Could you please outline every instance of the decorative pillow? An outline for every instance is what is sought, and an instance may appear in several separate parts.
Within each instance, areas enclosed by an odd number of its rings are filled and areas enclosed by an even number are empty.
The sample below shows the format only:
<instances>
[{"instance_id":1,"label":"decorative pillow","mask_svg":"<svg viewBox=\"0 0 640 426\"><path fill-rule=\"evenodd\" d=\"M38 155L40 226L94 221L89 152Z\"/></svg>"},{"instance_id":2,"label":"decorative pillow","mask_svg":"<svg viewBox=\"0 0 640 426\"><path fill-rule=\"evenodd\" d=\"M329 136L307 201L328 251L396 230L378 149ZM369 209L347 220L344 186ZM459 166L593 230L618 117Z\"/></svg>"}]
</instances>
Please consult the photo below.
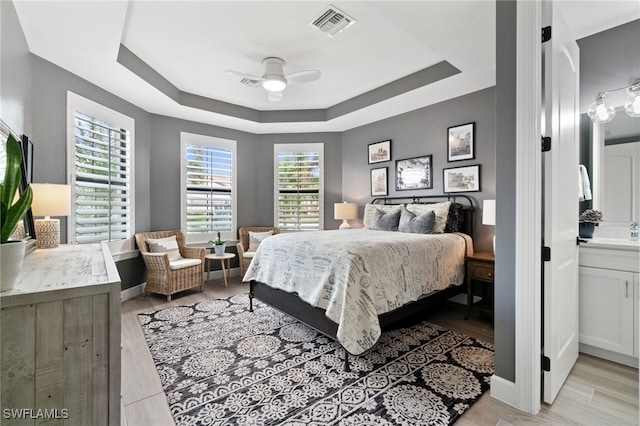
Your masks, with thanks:
<instances>
[{"instance_id":1,"label":"decorative pillow","mask_svg":"<svg viewBox=\"0 0 640 426\"><path fill-rule=\"evenodd\" d=\"M426 234L432 234L435 221L435 212L431 211L417 216L409 210L403 210L401 214L398 229L400 232L404 232Z\"/></svg>"},{"instance_id":2,"label":"decorative pillow","mask_svg":"<svg viewBox=\"0 0 640 426\"><path fill-rule=\"evenodd\" d=\"M255 232L249 231L249 251L256 251L261 242L266 238L273 235L273 230L263 232Z\"/></svg>"},{"instance_id":3,"label":"decorative pillow","mask_svg":"<svg viewBox=\"0 0 640 426\"><path fill-rule=\"evenodd\" d=\"M371 229L375 230L392 231L398 231L398 228L400 217L402 210L398 209L392 212L386 213L379 209L377 209L374 215L374 217L371 225Z\"/></svg>"},{"instance_id":4,"label":"decorative pillow","mask_svg":"<svg viewBox=\"0 0 640 426\"><path fill-rule=\"evenodd\" d=\"M376 210L380 210L386 213L393 212L397 210L401 211L404 207L402 204L398 205L389 205L375 204L367 203L365 206L363 218L363 224L364 228L372 229L371 227L375 214Z\"/></svg>"},{"instance_id":5,"label":"decorative pillow","mask_svg":"<svg viewBox=\"0 0 640 426\"><path fill-rule=\"evenodd\" d=\"M457 203L453 202L450 207L444 232L446 233L457 232L464 232L463 226L464 222L464 205Z\"/></svg>"},{"instance_id":6,"label":"decorative pillow","mask_svg":"<svg viewBox=\"0 0 640 426\"><path fill-rule=\"evenodd\" d=\"M444 232L447 219L451 203L452 202L448 201L446 202L427 204L411 204L407 205L406 209L418 216L425 213L429 211L434 211L436 216L433 231L433 233L442 233Z\"/></svg>"},{"instance_id":7,"label":"decorative pillow","mask_svg":"<svg viewBox=\"0 0 640 426\"><path fill-rule=\"evenodd\" d=\"M167 253L170 261L174 261L182 259L177 242L175 235L163 238L155 239L147 239L147 243L149 248L149 251L153 253Z\"/></svg>"}]
</instances>

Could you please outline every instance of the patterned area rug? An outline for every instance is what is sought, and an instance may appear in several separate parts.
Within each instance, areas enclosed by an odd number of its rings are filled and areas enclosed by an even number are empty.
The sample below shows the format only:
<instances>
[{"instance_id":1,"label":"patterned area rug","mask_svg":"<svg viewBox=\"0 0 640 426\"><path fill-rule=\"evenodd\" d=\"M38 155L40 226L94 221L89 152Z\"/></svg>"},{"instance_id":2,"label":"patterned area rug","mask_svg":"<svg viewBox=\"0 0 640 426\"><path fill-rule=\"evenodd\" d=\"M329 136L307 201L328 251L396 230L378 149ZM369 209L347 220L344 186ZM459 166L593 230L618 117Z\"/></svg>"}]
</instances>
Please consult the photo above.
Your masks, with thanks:
<instances>
[{"instance_id":1,"label":"patterned area rug","mask_svg":"<svg viewBox=\"0 0 640 426\"><path fill-rule=\"evenodd\" d=\"M248 311L248 295L242 294L228 299L221 299L139 315L139 319L167 397L172 414L177 425L445 425L454 423L488 388L494 365L493 346L475 339L426 322L400 329L384 332L377 344L364 355L350 358L351 372L343 372L343 351L335 342L284 314L259 302L254 302L254 313Z\"/></svg>"}]
</instances>

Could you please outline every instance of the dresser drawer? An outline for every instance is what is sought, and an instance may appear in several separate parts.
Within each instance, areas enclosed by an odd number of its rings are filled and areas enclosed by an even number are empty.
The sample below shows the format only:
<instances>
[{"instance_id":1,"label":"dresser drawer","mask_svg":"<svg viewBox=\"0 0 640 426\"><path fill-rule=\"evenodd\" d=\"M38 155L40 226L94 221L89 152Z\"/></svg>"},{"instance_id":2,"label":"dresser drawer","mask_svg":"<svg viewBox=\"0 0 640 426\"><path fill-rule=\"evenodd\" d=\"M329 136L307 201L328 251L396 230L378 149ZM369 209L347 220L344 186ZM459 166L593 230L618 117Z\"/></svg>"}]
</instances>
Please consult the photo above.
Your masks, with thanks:
<instances>
[{"instance_id":1,"label":"dresser drawer","mask_svg":"<svg viewBox=\"0 0 640 426\"><path fill-rule=\"evenodd\" d=\"M471 279L493 282L494 280L494 268L492 264L485 263L471 262L468 269L469 277Z\"/></svg>"}]
</instances>

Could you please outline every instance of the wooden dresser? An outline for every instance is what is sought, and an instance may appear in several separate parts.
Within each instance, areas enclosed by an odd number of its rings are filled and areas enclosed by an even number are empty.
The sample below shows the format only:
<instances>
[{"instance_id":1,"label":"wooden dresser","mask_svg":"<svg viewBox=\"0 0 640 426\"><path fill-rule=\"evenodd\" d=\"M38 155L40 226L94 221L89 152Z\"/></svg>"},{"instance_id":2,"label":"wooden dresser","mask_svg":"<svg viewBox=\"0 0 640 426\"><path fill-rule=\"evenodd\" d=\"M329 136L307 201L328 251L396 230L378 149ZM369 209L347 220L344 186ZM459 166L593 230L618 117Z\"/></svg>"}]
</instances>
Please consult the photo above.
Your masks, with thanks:
<instances>
[{"instance_id":1,"label":"wooden dresser","mask_svg":"<svg viewBox=\"0 0 640 426\"><path fill-rule=\"evenodd\" d=\"M90 245L63 245L57 248L37 250L25 257L23 268L14 289L0 294L1 321L0 350L1 373L0 381L1 424L43 424L120 425L120 354L121 348L120 279L107 245Z\"/></svg>"}]
</instances>

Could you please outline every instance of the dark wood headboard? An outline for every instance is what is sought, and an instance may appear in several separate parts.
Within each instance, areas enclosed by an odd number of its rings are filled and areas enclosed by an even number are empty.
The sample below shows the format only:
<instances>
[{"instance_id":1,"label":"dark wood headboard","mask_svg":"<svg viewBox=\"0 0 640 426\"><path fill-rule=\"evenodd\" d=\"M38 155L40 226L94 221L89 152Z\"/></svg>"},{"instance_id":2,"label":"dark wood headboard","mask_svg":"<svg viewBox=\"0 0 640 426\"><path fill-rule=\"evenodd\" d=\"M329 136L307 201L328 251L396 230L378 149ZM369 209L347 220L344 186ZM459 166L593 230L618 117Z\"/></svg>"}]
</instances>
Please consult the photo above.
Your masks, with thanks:
<instances>
[{"instance_id":1,"label":"dark wood headboard","mask_svg":"<svg viewBox=\"0 0 640 426\"><path fill-rule=\"evenodd\" d=\"M449 201L461 204L463 205L464 220L463 221L463 232L470 236L473 236L473 231L475 207L474 206L475 202L474 199L466 195L460 194L445 194L443 195L427 195L415 196L393 197L384 197L374 198L371 203L376 204L431 204L441 202Z\"/></svg>"}]
</instances>

